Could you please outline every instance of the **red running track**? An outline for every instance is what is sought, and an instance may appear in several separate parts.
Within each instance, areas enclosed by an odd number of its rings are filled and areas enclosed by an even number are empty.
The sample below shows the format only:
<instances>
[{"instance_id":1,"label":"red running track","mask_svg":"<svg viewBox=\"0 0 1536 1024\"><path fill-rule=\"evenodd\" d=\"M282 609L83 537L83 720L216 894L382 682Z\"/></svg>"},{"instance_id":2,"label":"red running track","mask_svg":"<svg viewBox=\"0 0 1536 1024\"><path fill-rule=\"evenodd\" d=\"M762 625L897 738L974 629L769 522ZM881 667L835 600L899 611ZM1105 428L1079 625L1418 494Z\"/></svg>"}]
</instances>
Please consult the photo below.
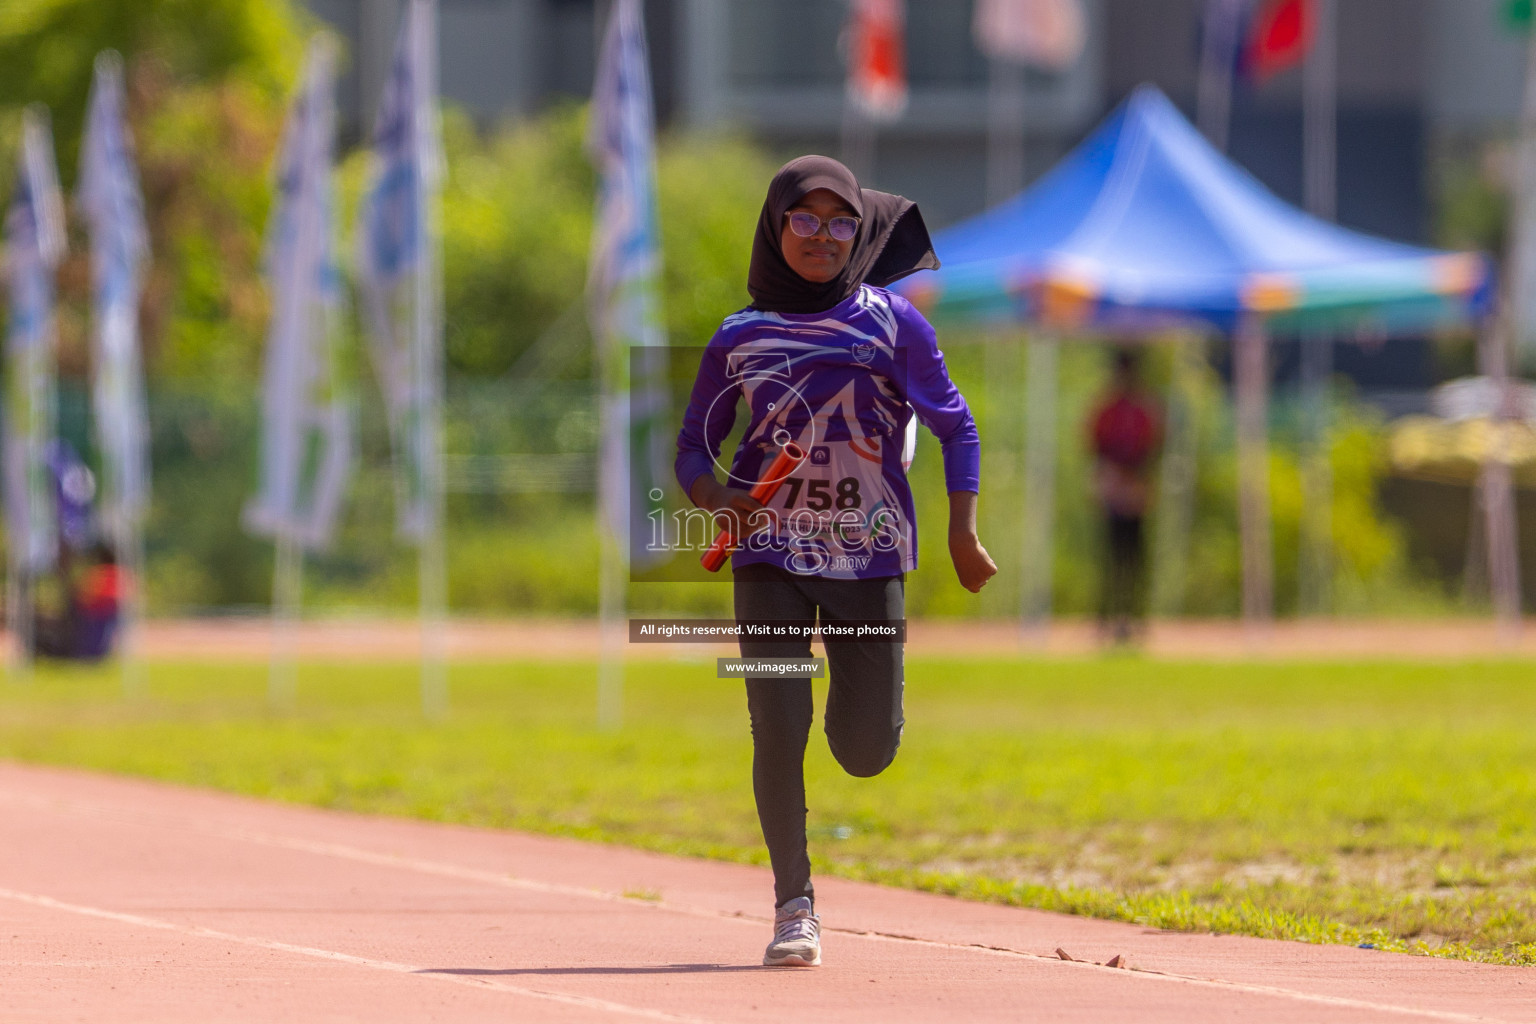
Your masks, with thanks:
<instances>
[{"instance_id":1,"label":"red running track","mask_svg":"<svg viewBox=\"0 0 1536 1024\"><path fill-rule=\"evenodd\" d=\"M539 836L333 812L127 779L0 762L0 1021L494 1021L943 1022L951 1021L1288 1022L1536 1021L1536 972L1339 947L1187 934L970 902L831 879L817 880L826 964L813 970L757 967L769 930L771 882L765 869L691 860ZM1121 955L1130 969L1098 966Z\"/></svg>"}]
</instances>

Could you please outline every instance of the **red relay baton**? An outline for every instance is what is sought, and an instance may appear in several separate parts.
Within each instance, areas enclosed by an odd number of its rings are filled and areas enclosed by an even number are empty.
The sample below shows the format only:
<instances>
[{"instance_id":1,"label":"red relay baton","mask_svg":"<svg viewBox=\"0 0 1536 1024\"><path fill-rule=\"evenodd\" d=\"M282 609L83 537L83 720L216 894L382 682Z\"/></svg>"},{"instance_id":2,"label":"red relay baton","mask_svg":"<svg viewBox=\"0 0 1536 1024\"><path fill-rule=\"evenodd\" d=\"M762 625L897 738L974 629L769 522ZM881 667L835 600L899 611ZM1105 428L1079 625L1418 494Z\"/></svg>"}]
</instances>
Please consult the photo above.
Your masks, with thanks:
<instances>
[{"instance_id":1,"label":"red relay baton","mask_svg":"<svg viewBox=\"0 0 1536 1024\"><path fill-rule=\"evenodd\" d=\"M781 485L807 457L806 452L792 441L784 445L762 479L748 492L752 498L765 505L769 502ZM738 539L727 530L720 530L708 551L701 557L701 563L710 573L719 571L738 544Z\"/></svg>"}]
</instances>

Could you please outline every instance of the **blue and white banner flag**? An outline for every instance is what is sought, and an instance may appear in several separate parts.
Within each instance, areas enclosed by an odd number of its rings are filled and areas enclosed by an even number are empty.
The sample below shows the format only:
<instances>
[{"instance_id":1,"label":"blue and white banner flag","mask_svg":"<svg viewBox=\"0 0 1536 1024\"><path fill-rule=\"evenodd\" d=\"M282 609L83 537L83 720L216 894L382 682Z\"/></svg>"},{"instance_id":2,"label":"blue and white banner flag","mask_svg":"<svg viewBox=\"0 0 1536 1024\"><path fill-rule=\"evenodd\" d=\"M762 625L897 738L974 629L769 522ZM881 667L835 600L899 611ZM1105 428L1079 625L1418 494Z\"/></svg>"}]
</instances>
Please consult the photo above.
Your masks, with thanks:
<instances>
[{"instance_id":1,"label":"blue and white banner flag","mask_svg":"<svg viewBox=\"0 0 1536 1024\"><path fill-rule=\"evenodd\" d=\"M110 51L98 56L82 150L77 200L88 225L92 250L94 327L92 342L93 408L103 477L101 512L109 536L121 543L134 534L146 511L150 493L148 431L138 327L142 266L148 254L148 238L131 141L126 125L121 57Z\"/></svg>"},{"instance_id":2,"label":"blue and white banner flag","mask_svg":"<svg viewBox=\"0 0 1536 1024\"><path fill-rule=\"evenodd\" d=\"M313 548L325 546L331 537L351 467L351 420L334 377L333 343L340 306L340 280L333 246L334 50L327 37L317 36L309 48L303 86L289 114L279 163L278 193L269 226L266 266L274 301L264 365L263 440L259 493L246 510L245 519L250 530Z\"/></svg>"},{"instance_id":3,"label":"blue and white banner flag","mask_svg":"<svg viewBox=\"0 0 1536 1024\"><path fill-rule=\"evenodd\" d=\"M1253 0L1206 0L1199 26L1200 35L1196 106L1198 127L1215 148L1225 152L1228 143L1234 83L1243 43L1244 26L1250 12Z\"/></svg>"},{"instance_id":4,"label":"blue and white banner flag","mask_svg":"<svg viewBox=\"0 0 1536 1024\"><path fill-rule=\"evenodd\" d=\"M640 0L616 0L600 53L592 103L589 146L599 172L600 185L588 279L589 315L599 350L601 438L599 495L602 518L621 545L631 570L643 569L666 556L646 549L651 535L649 514L662 509L663 482L670 477L672 430L668 415L666 339L660 303L661 263L656 200L653 109Z\"/></svg>"},{"instance_id":5,"label":"blue and white banner flag","mask_svg":"<svg viewBox=\"0 0 1536 1024\"><path fill-rule=\"evenodd\" d=\"M418 543L436 529L443 474L439 423L442 397L441 286L436 231L436 207L442 163L435 95L435 24L431 0L411 0L381 98L374 131L374 163L358 219L358 274L370 351L386 402L396 466L398 533Z\"/></svg>"},{"instance_id":6,"label":"blue and white banner flag","mask_svg":"<svg viewBox=\"0 0 1536 1024\"><path fill-rule=\"evenodd\" d=\"M1240 69L1246 34L1256 0L1206 0L1199 24L1199 34L1201 58L1201 72L1218 73L1230 80L1235 78Z\"/></svg>"},{"instance_id":7,"label":"blue and white banner flag","mask_svg":"<svg viewBox=\"0 0 1536 1024\"><path fill-rule=\"evenodd\" d=\"M53 498L54 485L47 457L56 422L54 275L65 250L64 215L47 112L34 106L24 113L22 149L16 191L5 220L6 274L11 308L5 352L5 387L3 449L4 494L9 558L13 576L33 576L53 566L57 555L57 528Z\"/></svg>"}]
</instances>

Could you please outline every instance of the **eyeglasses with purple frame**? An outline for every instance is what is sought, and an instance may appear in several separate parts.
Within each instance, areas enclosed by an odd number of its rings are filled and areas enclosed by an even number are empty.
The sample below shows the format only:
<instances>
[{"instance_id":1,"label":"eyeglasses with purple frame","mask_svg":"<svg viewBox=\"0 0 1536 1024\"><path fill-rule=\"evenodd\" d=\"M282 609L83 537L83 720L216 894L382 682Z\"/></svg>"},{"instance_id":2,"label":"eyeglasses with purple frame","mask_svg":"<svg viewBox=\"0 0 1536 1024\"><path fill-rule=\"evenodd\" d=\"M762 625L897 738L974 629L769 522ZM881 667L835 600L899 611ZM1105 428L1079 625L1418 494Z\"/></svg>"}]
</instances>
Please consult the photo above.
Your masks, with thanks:
<instances>
[{"instance_id":1,"label":"eyeglasses with purple frame","mask_svg":"<svg viewBox=\"0 0 1536 1024\"><path fill-rule=\"evenodd\" d=\"M822 227L823 221L816 214L804 211L790 211L787 215L791 231L797 236L805 238L814 236ZM839 241L849 241L855 237L860 223L859 218L848 215L840 215L832 217L825 222L829 233L832 238Z\"/></svg>"}]
</instances>

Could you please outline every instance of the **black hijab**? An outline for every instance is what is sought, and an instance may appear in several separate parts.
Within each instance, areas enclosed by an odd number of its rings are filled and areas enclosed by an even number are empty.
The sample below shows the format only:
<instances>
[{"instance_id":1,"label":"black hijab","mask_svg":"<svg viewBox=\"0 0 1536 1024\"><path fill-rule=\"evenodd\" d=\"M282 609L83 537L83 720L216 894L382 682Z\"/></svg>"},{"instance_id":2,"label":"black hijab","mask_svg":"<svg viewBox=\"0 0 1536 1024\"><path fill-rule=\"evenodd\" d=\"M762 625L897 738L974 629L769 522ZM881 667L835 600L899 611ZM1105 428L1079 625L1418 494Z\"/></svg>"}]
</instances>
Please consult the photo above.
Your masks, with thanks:
<instances>
[{"instance_id":1,"label":"black hijab","mask_svg":"<svg viewBox=\"0 0 1536 1024\"><path fill-rule=\"evenodd\" d=\"M770 183L753 242L748 278L753 309L802 315L827 310L853 295L862 283L883 286L922 269L937 269L939 264L917 205L904 197L859 187L853 174L842 163L825 156L807 155L783 165ZM829 282L817 283L804 279L786 263L780 245L785 213L807 193L822 187L835 193L862 219L846 267Z\"/></svg>"}]
</instances>

